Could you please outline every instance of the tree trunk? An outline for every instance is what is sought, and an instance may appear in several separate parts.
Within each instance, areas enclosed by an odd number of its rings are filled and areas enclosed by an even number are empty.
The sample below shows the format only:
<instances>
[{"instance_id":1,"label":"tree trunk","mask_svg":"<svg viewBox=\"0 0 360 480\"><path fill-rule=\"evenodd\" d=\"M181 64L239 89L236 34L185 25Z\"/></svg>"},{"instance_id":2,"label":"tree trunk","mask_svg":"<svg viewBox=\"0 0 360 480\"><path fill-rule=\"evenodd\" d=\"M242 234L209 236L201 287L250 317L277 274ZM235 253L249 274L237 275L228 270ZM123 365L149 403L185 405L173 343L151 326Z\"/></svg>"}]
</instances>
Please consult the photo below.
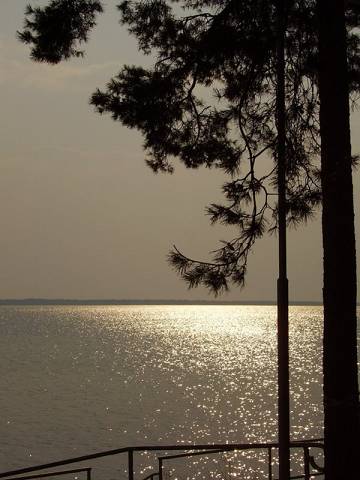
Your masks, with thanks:
<instances>
[{"instance_id":1,"label":"tree trunk","mask_svg":"<svg viewBox=\"0 0 360 480\"><path fill-rule=\"evenodd\" d=\"M318 0L320 64L319 79L320 101L321 159L323 202L322 225L323 229L324 273L323 299L324 303L324 340L323 344L325 455L325 470L326 480L347 480L359 478L360 466L360 426L357 357L356 286L356 259L354 225L353 189L352 182L348 84L347 73L345 21L344 12L344 0Z\"/></svg>"}]
</instances>

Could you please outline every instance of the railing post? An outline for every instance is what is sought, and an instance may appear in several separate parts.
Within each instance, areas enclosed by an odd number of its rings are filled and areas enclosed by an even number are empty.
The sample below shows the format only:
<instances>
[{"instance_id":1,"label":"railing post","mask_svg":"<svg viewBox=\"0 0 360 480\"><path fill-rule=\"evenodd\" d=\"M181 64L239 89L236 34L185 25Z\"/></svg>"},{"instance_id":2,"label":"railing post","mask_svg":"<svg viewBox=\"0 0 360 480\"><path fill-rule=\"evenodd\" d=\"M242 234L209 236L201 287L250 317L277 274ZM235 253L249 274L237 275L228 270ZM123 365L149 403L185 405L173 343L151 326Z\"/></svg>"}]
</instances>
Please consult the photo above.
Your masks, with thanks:
<instances>
[{"instance_id":1,"label":"railing post","mask_svg":"<svg viewBox=\"0 0 360 480\"><path fill-rule=\"evenodd\" d=\"M272 480L272 449L270 446L268 449L268 479L271 480Z\"/></svg>"},{"instance_id":2,"label":"railing post","mask_svg":"<svg viewBox=\"0 0 360 480\"><path fill-rule=\"evenodd\" d=\"M91 468L89 468L86 470L86 474L87 480L91 480Z\"/></svg>"},{"instance_id":3,"label":"railing post","mask_svg":"<svg viewBox=\"0 0 360 480\"><path fill-rule=\"evenodd\" d=\"M128 480L134 480L134 473L133 456L133 451L134 450L130 449L128 451Z\"/></svg>"},{"instance_id":4,"label":"railing post","mask_svg":"<svg viewBox=\"0 0 360 480\"><path fill-rule=\"evenodd\" d=\"M306 480L310 480L310 460L309 449L308 447L304 447L303 449L304 453L304 479Z\"/></svg>"},{"instance_id":5,"label":"railing post","mask_svg":"<svg viewBox=\"0 0 360 480\"><path fill-rule=\"evenodd\" d=\"M163 462L162 458L159 458L159 480L163 480Z\"/></svg>"}]
</instances>

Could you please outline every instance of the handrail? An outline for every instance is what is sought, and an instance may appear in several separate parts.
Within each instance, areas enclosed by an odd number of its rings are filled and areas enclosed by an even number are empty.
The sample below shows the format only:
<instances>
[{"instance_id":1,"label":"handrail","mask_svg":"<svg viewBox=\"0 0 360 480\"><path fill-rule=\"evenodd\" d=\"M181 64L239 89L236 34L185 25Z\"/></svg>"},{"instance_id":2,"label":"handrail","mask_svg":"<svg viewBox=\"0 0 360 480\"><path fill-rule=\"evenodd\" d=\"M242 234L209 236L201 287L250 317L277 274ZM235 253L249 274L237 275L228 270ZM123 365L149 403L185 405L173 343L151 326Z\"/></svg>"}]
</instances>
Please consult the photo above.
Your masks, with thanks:
<instances>
[{"instance_id":1,"label":"handrail","mask_svg":"<svg viewBox=\"0 0 360 480\"><path fill-rule=\"evenodd\" d=\"M222 453L225 451L220 449L218 450L203 450L195 452L185 453L175 455L171 455L159 456L158 459L159 476L159 480L163 480L163 461L173 459L190 457L203 455L210 454Z\"/></svg>"},{"instance_id":2,"label":"handrail","mask_svg":"<svg viewBox=\"0 0 360 480\"><path fill-rule=\"evenodd\" d=\"M51 472L46 473L27 476L12 478L8 479L11 480L30 480L40 478L44 478L52 476L58 476L77 473L84 472L88 473L87 474L87 480L91 480L91 472L92 468L88 467L86 468L82 468L70 470L66 470Z\"/></svg>"},{"instance_id":3,"label":"handrail","mask_svg":"<svg viewBox=\"0 0 360 480\"><path fill-rule=\"evenodd\" d=\"M216 450L222 452L238 450L257 450L266 449L271 452L271 449L279 449L279 444L275 442L269 443L254 443L200 444L152 445L124 447L116 449L94 453L82 456L69 458L62 460L4 472L0 473L0 478L4 478L63 466L115 455L127 453L128 457L128 480L134 480L133 456L134 452L159 451L180 451L187 452L205 450L197 454L211 453ZM291 441L290 447L297 448L319 448L324 450L323 439L312 439L308 440ZM37 478L51 475L45 474L31 476L31 478ZM15 478L6 480L25 480L25 478ZM189 456L189 454L178 454L184 456ZM161 471L158 476L161 478ZM58 474L55 471L53 475ZM146 478L152 477L150 475Z\"/></svg>"},{"instance_id":4,"label":"handrail","mask_svg":"<svg viewBox=\"0 0 360 480\"><path fill-rule=\"evenodd\" d=\"M212 450L204 450L197 452L185 453L174 455L170 455L160 456L159 455L158 460L164 460L164 459L168 460L172 459L181 458L204 455L206 454L210 454L223 453L224 451L223 449L215 450L210 449Z\"/></svg>"},{"instance_id":5,"label":"handrail","mask_svg":"<svg viewBox=\"0 0 360 480\"><path fill-rule=\"evenodd\" d=\"M122 453L127 453L129 449L128 447L106 451L96 453L83 456L66 459L36 466L23 468L0 473L0 478L8 477L13 475L17 475L27 473L53 468L68 465L74 463L78 463L103 457L110 456Z\"/></svg>"},{"instance_id":6,"label":"handrail","mask_svg":"<svg viewBox=\"0 0 360 480\"><path fill-rule=\"evenodd\" d=\"M319 466L315 463L314 457L309 455L309 448L318 448L322 449L324 448L323 444L318 443L320 439L313 439L305 441L294 441L290 443L290 448L303 448L304 452L304 475L290 476L288 480L304 479L309 480L311 476L318 476L324 473L324 469ZM224 448L217 450L203 450L199 452L191 452L174 455L158 456L158 468L160 470L152 475L159 475L159 480L163 480L163 462L166 460L189 457L209 454L222 453L226 451L244 450L248 448L236 448L238 447L224 450ZM272 473L272 448L278 448L278 444L268 443L266 448L268 452L268 476L269 480L273 480ZM312 472L310 476L310 466L314 468L318 472ZM253 446L260 447L261 444L254 444ZM244 444L243 447L247 447L249 445Z\"/></svg>"}]
</instances>

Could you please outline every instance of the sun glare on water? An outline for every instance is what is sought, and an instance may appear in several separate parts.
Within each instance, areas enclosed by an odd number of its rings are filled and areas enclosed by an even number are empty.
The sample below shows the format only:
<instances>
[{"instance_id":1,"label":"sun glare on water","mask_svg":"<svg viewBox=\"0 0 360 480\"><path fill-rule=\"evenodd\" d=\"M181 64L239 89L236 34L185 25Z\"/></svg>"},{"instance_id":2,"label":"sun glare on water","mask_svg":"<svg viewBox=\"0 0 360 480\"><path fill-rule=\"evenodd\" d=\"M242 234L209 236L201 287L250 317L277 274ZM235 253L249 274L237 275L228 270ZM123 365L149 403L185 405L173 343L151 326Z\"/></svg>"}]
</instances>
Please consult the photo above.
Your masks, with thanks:
<instances>
[{"instance_id":1,"label":"sun glare on water","mask_svg":"<svg viewBox=\"0 0 360 480\"><path fill-rule=\"evenodd\" d=\"M4 465L12 458L18 468L31 453L33 463L39 463L45 458L51 460L128 445L211 443L243 443L277 441L277 379L276 306L137 306L117 306L7 307L0 311L0 347L3 351L2 374L8 395L0 399L0 407L6 420L8 449L0 454ZM292 439L322 437L321 360L321 310L317 307L292 307L290 314L290 350ZM237 465L224 454L218 461L217 468L235 470ZM49 432L56 431L56 442L47 442Z\"/></svg>"}]
</instances>

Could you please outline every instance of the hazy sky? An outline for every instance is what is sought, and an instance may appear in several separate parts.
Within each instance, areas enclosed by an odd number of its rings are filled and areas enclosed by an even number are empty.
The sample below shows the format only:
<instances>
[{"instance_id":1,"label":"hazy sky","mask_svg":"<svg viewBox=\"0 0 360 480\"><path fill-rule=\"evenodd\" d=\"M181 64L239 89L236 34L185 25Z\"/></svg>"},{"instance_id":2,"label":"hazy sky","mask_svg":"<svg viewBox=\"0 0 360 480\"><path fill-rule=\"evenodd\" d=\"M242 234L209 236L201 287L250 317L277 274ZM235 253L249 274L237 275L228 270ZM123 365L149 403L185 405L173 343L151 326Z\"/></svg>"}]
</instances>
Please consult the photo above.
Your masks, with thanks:
<instances>
[{"instance_id":1,"label":"hazy sky","mask_svg":"<svg viewBox=\"0 0 360 480\"><path fill-rule=\"evenodd\" d=\"M189 291L167 264L166 256L173 243L191 257L206 260L208 252L218 246L218 239L231 238L231 232L223 227L212 227L203 212L207 204L222 198L220 188L224 177L218 172L206 170L188 171L178 164L174 175L154 175L145 164L141 136L106 117L99 117L88 104L89 97L96 87L102 87L125 64L148 64L150 60L137 53L136 43L118 23L119 16L115 8L116 0L106 0L106 14L101 16L86 48L86 59L73 60L55 67L32 63L28 57L28 48L16 41L15 32L22 27L24 9L29 0L0 0L0 94L1 98L0 187L0 298L24 297L209 299L207 292L201 289ZM318 220L289 234L289 264L290 296L292 300L321 300L322 269L321 232ZM277 246L275 236L258 242L250 258L247 285L243 290L233 289L223 300L275 299ZM353 120L353 152L359 151L360 115L355 112ZM358 174L355 183L355 205L359 195ZM32 5L47 3L33 0Z\"/></svg>"}]
</instances>

